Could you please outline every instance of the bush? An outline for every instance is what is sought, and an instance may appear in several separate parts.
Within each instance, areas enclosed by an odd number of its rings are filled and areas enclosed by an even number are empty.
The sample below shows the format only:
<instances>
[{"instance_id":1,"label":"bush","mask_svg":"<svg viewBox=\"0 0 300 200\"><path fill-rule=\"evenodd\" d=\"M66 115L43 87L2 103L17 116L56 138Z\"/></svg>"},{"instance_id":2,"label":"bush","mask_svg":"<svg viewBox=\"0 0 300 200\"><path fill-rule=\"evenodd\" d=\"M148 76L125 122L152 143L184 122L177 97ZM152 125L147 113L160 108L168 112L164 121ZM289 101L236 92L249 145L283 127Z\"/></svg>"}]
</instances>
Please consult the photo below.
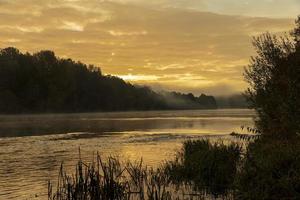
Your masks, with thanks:
<instances>
[{"instance_id":1,"label":"bush","mask_svg":"<svg viewBox=\"0 0 300 200\"><path fill-rule=\"evenodd\" d=\"M293 141L289 140L286 141L266 138L261 139L249 144L245 158L240 170L236 177L236 199L247 199L251 200L262 199L300 199L300 143L299 139Z\"/></svg>"},{"instance_id":2,"label":"bush","mask_svg":"<svg viewBox=\"0 0 300 200\"><path fill-rule=\"evenodd\" d=\"M241 148L239 145L234 143L227 145L221 142L212 143L208 140L202 139L203 140L191 141L186 141L183 146L182 151L178 155L175 161L168 162L166 165L166 173L169 174L171 181L176 184L180 184L184 182L191 185L196 191L204 191L215 196L224 195L228 194L233 188L234 179L237 171L237 167L240 160Z\"/></svg>"}]
</instances>

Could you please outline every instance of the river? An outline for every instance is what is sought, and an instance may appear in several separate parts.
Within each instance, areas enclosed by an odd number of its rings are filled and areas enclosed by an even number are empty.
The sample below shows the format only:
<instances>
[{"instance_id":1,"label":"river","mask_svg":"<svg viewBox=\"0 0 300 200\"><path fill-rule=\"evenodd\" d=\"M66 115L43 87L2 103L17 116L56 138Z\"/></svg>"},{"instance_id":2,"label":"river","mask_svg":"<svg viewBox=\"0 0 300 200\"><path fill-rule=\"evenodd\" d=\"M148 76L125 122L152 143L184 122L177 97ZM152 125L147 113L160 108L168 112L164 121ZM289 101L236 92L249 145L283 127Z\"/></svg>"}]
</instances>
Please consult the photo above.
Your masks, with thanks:
<instances>
[{"instance_id":1,"label":"river","mask_svg":"<svg viewBox=\"0 0 300 200\"><path fill-rule=\"evenodd\" d=\"M80 146L82 159L86 162L90 162L93 158L93 153L99 152L102 156L113 155L118 156L124 160L137 160L143 157L144 163L154 167L166 160L172 159L181 146L183 141L189 139L196 139L206 137L216 139L229 139L232 131L241 132L241 126L252 126L253 110L241 109L218 109L216 110L196 110L162 111L120 112L96 113L66 114L7 115L0 115L0 200L13 199L47 199L47 180L57 180L58 171L62 161L66 169L73 169L78 159Z\"/></svg>"}]
</instances>

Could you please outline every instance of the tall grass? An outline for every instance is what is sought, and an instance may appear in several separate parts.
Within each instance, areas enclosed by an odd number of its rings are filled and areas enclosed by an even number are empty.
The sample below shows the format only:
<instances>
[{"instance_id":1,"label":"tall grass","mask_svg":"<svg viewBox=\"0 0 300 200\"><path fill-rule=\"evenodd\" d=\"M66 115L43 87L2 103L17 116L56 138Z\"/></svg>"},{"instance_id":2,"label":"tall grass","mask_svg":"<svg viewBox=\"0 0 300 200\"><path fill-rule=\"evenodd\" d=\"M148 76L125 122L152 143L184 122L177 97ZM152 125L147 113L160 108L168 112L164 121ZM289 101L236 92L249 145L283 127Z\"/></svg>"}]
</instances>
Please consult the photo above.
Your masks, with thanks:
<instances>
[{"instance_id":1,"label":"tall grass","mask_svg":"<svg viewBox=\"0 0 300 200\"><path fill-rule=\"evenodd\" d=\"M167 200L171 199L171 189L169 186L167 175L165 175L163 170L159 168L156 170L143 166L142 159L140 162L132 163L129 162L123 166L119 159L112 157L108 157L104 162L98 153L95 161L88 165L86 164L80 159L76 167L75 175L67 175L62 164L59 173L57 186L55 191L53 190L53 186L49 181L48 190L48 199L52 200L121 200L130 199Z\"/></svg>"},{"instance_id":2,"label":"tall grass","mask_svg":"<svg viewBox=\"0 0 300 200\"><path fill-rule=\"evenodd\" d=\"M74 175L68 175L61 164L56 189L49 181L48 190L48 200L55 200L127 200L131 199L148 200L194 199L209 199L220 196L224 199L231 199L231 190L234 177L239 159L241 148L235 144L226 145L222 143L210 143L208 140L186 141L182 149L174 161L169 161L155 169L143 165L143 161L122 163L116 157L109 157L104 160L98 153L92 164L86 164L79 158Z\"/></svg>"},{"instance_id":3,"label":"tall grass","mask_svg":"<svg viewBox=\"0 0 300 200\"><path fill-rule=\"evenodd\" d=\"M100 156L97 156L97 161L89 165L87 165L80 160L76 166L75 175L68 176L64 170L62 164L61 166L58 178L57 186L57 190L53 193L51 183L49 183L48 191L48 199L55 200L65 200L78 199L82 200L105 199L109 200L118 199L125 199L127 194L126 192L127 184L124 180L123 174L123 170L118 160L111 157L107 159L107 162L102 162Z\"/></svg>"}]
</instances>

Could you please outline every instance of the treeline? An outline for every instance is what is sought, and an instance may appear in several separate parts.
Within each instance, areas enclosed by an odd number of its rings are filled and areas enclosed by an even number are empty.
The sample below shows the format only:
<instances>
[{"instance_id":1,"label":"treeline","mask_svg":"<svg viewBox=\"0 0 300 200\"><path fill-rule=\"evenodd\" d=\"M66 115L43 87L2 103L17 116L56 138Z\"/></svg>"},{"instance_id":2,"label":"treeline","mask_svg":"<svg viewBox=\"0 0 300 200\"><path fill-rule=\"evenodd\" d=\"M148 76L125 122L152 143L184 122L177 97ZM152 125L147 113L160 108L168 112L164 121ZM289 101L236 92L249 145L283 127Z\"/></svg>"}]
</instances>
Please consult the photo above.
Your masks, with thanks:
<instances>
[{"instance_id":1,"label":"treeline","mask_svg":"<svg viewBox=\"0 0 300 200\"><path fill-rule=\"evenodd\" d=\"M165 95L159 94L155 92L147 87L134 86L117 77L106 75L102 75L100 68L92 65L88 65L68 59L64 59L56 57L53 51L42 51L32 54L26 53L24 54L15 48L10 47L0 50L0 113L28 113L51 112L78 112L101 111L143 110L168 109L173 109L184 108L184 106L175 106L169 102ZM201 100L189 95L186 97L183 95L176 95L185 99L190 99L190 102L199 103L198 108L206 108L206 100ZM209 97L213 102L213 97ZM189 108L187 103L185 108Z\"/></svg>"},{"instance_id":2,"label":"treeline","mask_svg":"<svg viewBox=\"0 0 300 200\"><path fill-rule=\"evenodd\" d=\"M215 98L212 96L208 96L204 94L202 94L198 97L194 96L192 93L184 94L177 92L161 92L161 93L165 100L168 106L173 108L180 109L214 109L218 107Z\"/></svg>"},{"instance_id":3,"label":"treeline","mask_svg":"<svg viewBox=\"0 0 300 200\"><path fill-rule=\"evenodd\" d=\"M241 94L233 94L235 95L225 96L220 96L215 98L218 106L218 108L248 108L249 106L246 98L245 95Z\"/></svg>"}]
</instances>

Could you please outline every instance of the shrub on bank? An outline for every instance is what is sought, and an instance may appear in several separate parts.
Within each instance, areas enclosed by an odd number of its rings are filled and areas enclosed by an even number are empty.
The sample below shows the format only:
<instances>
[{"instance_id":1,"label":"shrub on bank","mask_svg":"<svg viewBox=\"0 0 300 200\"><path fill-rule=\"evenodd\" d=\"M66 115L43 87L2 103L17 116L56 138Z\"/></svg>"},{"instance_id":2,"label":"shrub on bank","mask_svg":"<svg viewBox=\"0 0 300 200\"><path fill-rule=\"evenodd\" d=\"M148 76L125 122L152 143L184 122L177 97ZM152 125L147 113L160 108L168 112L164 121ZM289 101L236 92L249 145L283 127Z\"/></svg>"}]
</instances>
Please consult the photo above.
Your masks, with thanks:
<instances>
[{"instance_id":1,"label":"shrub on bank","mask_svg":"<svg viewBox=\"0 0 300 200\"><path fill-rule=\"evenodd\" d=\"M182 184L183 182L192 186L196 191L204 191L215 196L226 195L232 191L235 177L237 171L237 167L241 157L241 146L234 143L228 145L221 142L212 143L206 139L200 139L202 140L190 141L186 141L183 145L182 151L178 155L175 161L167 162L165 169L167 174L169 174L171 182L178 184Z\"/></svg>"},{"instance_id":2,"label":"shrub on bank","mask_svg":"<svg viewBox=\"0 0 300 200\"><path fill-rule=\"evenodd\" d=\"M236 186L236 199L254 200L259 199L300 199L300 143L299 139L291 140L283 140L267 138L263 138L249 144L243 163L237 174L235 186Z\"/></svg>"}]
</instances>

